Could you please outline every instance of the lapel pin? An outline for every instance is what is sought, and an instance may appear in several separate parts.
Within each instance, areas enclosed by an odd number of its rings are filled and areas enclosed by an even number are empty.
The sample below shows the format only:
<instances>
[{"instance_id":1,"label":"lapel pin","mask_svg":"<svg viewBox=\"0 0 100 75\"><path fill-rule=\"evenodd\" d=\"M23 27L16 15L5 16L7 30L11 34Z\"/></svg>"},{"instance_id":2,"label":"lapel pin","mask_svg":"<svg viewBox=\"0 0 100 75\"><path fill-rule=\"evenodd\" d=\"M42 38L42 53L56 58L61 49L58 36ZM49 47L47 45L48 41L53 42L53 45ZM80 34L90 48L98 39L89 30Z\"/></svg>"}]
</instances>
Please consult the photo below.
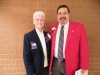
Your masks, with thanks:
<instances>
[{"instance_id":1,"label":"lapel pin","mask_svg":"<svg viewBox=\"0 0 100 75\"><path fill-rule=\"evenodd\" d=\"M73 29L72 32L74 32Z\"/></svg>"},{"instance_id":2,"label":"lapel pin","mask_svg":"<svg viewBox=\"0 0 100 75\"><path fill-rule=\"evenodd\" d=\"M37 44L33 42L31 42L31 49L36 49L37 48Z\"/></svg>"}]
</instances>

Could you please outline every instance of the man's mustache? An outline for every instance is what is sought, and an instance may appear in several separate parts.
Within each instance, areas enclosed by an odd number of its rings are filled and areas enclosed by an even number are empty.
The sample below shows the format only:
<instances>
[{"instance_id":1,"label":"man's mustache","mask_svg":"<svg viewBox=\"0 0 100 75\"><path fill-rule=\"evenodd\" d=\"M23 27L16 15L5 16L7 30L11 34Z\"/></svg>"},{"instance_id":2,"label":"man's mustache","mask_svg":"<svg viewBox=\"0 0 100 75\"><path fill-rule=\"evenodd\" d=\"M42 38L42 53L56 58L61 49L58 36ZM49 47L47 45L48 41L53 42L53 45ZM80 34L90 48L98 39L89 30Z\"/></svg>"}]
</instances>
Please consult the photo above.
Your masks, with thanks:
<instances>
[{"instance_id":1,"label":"man's mustache","mask_svg":"<svg viewBox=\"0 0 100 75\"><path fill-rule=\"evenodd\" d=\"M67 18L65 17L61 17L60 20L65 19Z\"/></svg>"}]
</instances>

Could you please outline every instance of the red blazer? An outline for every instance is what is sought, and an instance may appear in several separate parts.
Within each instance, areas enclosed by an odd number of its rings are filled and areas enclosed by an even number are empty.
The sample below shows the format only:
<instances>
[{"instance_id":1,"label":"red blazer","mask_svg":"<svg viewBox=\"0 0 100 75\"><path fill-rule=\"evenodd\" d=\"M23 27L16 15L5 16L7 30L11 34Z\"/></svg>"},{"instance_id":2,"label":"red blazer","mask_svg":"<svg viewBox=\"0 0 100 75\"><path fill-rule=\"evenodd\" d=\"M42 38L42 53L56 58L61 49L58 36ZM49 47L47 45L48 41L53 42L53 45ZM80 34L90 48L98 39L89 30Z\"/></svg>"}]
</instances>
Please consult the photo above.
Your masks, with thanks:
<instances>
[{"instance_id":1,"label":"red blazer","mask_svg":"<svg viewBox=\"0 0 100 75\"><path fill-rule=\"evenodd\" d=\"M66 71L67 75L75 75L75 71L79 69L81 69L88 70L89 62L89 57L88 42L87 36L86 34L84 25L76 22L69 21L69 26L67 38L66 42L65 53L65 59ZM51 53L50 64L49 71L51 71L52 66L52 62L54 54L55 42L56 34L58 26L58 23L55 24L50 27L50 30L52 30L52 28L56 28L55 32L52 33L51 44Z\"/></svg>"}]
</instances>

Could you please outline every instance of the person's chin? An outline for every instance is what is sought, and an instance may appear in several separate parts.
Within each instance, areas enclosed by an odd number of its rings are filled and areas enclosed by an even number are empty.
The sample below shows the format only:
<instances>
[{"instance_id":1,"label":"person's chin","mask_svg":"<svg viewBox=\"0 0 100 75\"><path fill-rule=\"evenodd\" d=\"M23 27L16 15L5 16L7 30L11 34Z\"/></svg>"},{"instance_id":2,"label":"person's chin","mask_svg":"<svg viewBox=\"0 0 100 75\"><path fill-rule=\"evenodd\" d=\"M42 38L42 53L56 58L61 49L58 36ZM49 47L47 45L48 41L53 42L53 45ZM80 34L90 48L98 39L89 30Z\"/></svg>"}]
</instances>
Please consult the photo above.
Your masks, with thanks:
<instances>
[{"instance_id":1,"label":"person's chin","mask_svg":"<svg viewBox=\"0 0 100 75\"><path fill-rule=\"evenodd\" d=\"M42 28L42 26L38 26L38 28Z\"/></svg>"},{"instance_id":2,"label":"person's chin","mask_svg":"<svg viewBox=\"0 0 100 75\"><path fill-rule=\"evenodd\" d=\"M42 24L41 26L36 26L39 28L43 28Z\"/></svg>"},{"instance_id":3,"label":"person's chin","mask_svg":"<svg viewBox=\"0 0 100 75\"><path fill-rule=\"evenodd\" d=\"M63 22L60 22L61 25L65 25L67 23Z\"/></svg>"},{"instance_id":4,"label":"person's chin","mask_svg":"<svg viewBox=\"0 0 100 75\"><path fill-rule=\"evenodd\" d=\"M37 25L37 27L42 27L42 25Z\"/></svg>"},{"instance_id":5,"label":"person's chin","mask_svg":"<svg viewBox=\"0 0 100 75\"><path fill-rule=\"evenodd\" d=\"M61 23L65 23L64 19L62 22L61 20Z\"/></svg>"}]
</instances>

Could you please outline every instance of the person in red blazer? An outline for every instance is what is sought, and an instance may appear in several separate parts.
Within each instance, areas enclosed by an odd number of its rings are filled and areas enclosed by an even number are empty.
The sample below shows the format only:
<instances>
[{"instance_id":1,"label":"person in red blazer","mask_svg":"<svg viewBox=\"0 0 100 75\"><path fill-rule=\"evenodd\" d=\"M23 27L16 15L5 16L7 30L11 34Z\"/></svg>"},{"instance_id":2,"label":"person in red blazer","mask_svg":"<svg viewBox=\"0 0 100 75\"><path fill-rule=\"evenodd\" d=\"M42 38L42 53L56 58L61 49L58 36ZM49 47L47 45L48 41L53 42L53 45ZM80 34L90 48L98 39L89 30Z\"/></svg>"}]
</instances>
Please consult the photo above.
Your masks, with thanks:
<instances>
[{"instance_id":1,"label":"person in red blazer","mask_svg":"<svg viewBox=\"0 0 100 75\"><path fill-rule=\"evenodd\" d=\"M75 71L79 70L80 68L81 70L82 75L84 73L88 70L89 64L89 55L88 44L88 40L85 29L84 25L80 23L74 22L70 20L69 21L70 13L70 8L69 10L68 6L64 5L62 5L58 7L57 12L57 18L59 23L53 24L50 28L50 32L52 37L51 40L51 55L50 62L49 71L51 71L52 75L75 75ZM63 61L59 63L58 58L58 45L60 33L60 27L63 26L64 26L64 37L63 52Z\"/></svg>"}]
</instances>

